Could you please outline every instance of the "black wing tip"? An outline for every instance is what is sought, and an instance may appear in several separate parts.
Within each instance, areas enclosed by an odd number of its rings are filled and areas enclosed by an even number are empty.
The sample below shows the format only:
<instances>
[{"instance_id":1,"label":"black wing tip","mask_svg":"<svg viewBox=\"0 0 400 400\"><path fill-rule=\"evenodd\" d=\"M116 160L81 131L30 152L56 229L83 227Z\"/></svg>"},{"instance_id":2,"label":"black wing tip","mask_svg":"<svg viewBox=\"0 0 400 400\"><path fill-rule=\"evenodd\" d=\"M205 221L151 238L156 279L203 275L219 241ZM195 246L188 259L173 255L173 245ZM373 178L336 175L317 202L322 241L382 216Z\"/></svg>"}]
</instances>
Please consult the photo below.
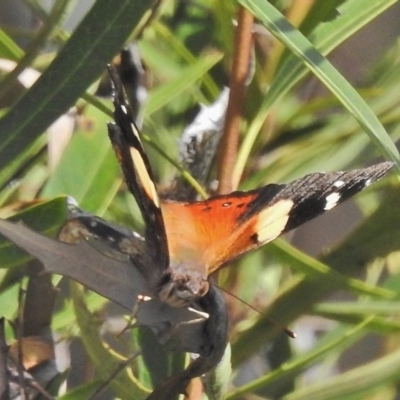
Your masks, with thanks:
<instances>
[{"instance_id":1,"label":"black wing tip","mask_svg":"<svg viewBox=\"0 0 400 400\"><path fill-rule=\"evenodd\" d=\"M384 161L365 168L365 169L369 169L374 170L381 171L385 173L387 172L395 166L395 162L389 161Z\"/></svg>"},{"instance_id":2,"label":"black wing tip","mask_svg":"<svg viewBox=\"0 0 400 400\"><path fill-rule=\"evenodd\" d=\"M395 165L395 163L391 161L387 161L379 163L378 163L366 168L358 170L362 173L362 174L368 177L371 183L375 182L380 179L388 173Z\"/></svg>"},{"instance_id":3,"label":"black wing tip","mask_svg":"<svg viewBox=\"0 0 400 400\"><path fill-rule=\"evenodd\" d=\"M120 84L122 85L119 75L115 67L111 64L107 64L107 70L109 74L110 78L111 81L114 86L114 87L120 85Z\"/></svg>"},{"instance_id":4,"label":"black wing tip","mask_svg":"<svg viewBox=\"0 0 400 400\"><path fill-rule=\"evenodd\" d=\"M107 70L109 74L111 83L112 85L113 95L112 93L113 98L114 106L117 107L122 105L129 109L125 99L125 93L122 81L119 73L113 65L109 64L107 66Z\"/></svg>"}]
</instances>

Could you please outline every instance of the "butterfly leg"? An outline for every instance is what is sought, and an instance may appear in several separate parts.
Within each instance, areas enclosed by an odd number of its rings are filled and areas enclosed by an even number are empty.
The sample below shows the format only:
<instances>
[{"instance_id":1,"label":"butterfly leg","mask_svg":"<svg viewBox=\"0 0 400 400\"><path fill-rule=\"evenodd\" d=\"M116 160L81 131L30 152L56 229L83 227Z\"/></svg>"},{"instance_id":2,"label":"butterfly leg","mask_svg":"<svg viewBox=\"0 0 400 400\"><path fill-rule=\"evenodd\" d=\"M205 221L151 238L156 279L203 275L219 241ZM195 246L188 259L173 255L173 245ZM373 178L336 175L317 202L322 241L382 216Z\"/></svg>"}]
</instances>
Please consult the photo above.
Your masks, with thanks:
<instances>
[{"instance_id":1,"label":"butterfly leg","mask_svg":"<svg viewBox=\"0 0 400 400\"><path fill-rule=\"evenodd\" d=\"M190 324L194 323L201 322L208 319L209 318L209 314L205 312L201 311L198 310L191 307L187 307L189 308L187 309L195 314L199 315L199 318L189 321L183 323L186 324Z\"/></svg>"},{"instance_id":2,"label":"butterfly leg","mask_svg":"<svg viewBox=\"0 0 400 400\"><path fill-rule=\"evenodd\" d=\"M119 337L128 330L137 326L136 323L137 318L136 317L140 307L143 302L145 302L153 300L153 298L149 296L145 295L138 295L135 303L131 313L128 319L127 325L123 328L121 332L118 333L117 337Z\"/></svg>"},{"instance_id":3,"label":"butterfly leg","mask_svg":"<svg viewBox=\"0 0 400 400\"><path fill-rule=\"evenodd\" d=\"M187 307L187 311L188 310L193 313L198 317L187 321L183 321L178 323L167 330L163 336L162 342L163 341L167 341L170 337L174 336L175 332L179 331L182 327L191 325L201 323L209 319L210 315L209 313L202 311L196 309L191 307Z\"/></svg>"}]
</instances>

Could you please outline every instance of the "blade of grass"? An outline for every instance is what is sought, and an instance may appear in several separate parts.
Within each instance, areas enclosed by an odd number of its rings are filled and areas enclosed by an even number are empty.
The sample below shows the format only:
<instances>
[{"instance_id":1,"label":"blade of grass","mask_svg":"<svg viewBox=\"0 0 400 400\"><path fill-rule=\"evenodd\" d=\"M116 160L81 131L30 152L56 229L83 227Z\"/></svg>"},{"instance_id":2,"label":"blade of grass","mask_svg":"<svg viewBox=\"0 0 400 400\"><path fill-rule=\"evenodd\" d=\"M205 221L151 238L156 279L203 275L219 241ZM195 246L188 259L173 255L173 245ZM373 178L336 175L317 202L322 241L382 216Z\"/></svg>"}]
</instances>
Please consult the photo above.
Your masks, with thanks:
<instances>
[{"instance_id":1,"label":"blade of grass","mask_svg":"<svg viewBox=\"0 0 400 400\"><path fill-rule=\"evenodd\" d=\"M2 139L0 146L0 182L5 183L12 173L6 166L32 144L35 140L54 120L68 109L84 91L94 79L98 77L114 54L118 52L128 37L139 23L145 12L151 7L153 3L136 0L121 0L116 7L114 0L105 0L95 3L62 50L50 66L35 84L0 121L0 132Z\"/></svg>"},{"instance_id":2,"label":"blade of grass","mask_svg":"<svg viewBox=\"0 0 400 400\"><path fill-rule=\"evenodd\" d=\"M62 194L67 194L73 197L81 207L90 212L102 215L109 205L120 184L119 168L111 147L106 132L106 124L109 118L96 108L87 106L85 117L94 124L88 124L90 128L80 128L72 138L70 144L64 152L60 161L54 172L50 177L40 195L48 199Z\"/></svg>"},{"instance_id":3,"label":"blade of grass","mask_svg":"<svg viewBox=\"0 0 400 400\"><path fill-rule=\"evenodd\" d=\"M282 239L278 239L270 244L270 251L282 261L286 260L290 266L305 274L310 279L328 279L332 285L338 285L338 287L347 288L354 293L375 296L388 299L393 299L397 294L393 291L369 285L359 280L345 276L330 268L325 264L297 249Z\"/></svg>"},{"instance_id":4,"label":"blade of grass","mask_svg":"<svg viewBox=\"0 0 400 400\"><path fill-rule=\"evenodd\" d=\"M367 318L357 325L349 329L344 330L342 327L343 332L328 342L316 347L315 349L305 354L287 362L281 365L273 371L257 379L234 390L227 396L226 400L233 400L241 397L245 394L254 392L275 382L284 377L287 378L288 375L296 376L297 375L308 366L312 364L332 350L337 351L338 346L342 346L350 344L360 337L365 329L374 317L372 316Z\"/></svg>"},{"instance_id":5,"label":"blade of grass","mask_svg":"<svg viewBox=\"0 0 400 400\"><path fill-rule=\"evenodd\" d=\"M328 400L349 399L351 395L359 394L360 398L367 398L375 391L381 391L382 386L397 384L400 376L400 350L396 350L388 355L360 367L336 376L333 378L308 386L289 395L284 398L286 400L308 399L319 400Z\"/></svg>"},{"instance_id":6,"label":"blade of grass","mask_svg":"<svg viewBox=\"0 0 400 400\"><path fill-rule=\"evenodd\" d=\"M81 338L90 357L98 372L102 376L103 381L110 379L119 366L125 359L111 349L106 346L101 337L99 322L89 311L86 304L83 287L74 282L70 282L70 288L76 316L76 320L81 332ZM128 366L110 381L110 385L115 391L117 396L124 398L144 399L148 392L135 377Z\"/></svg>"},{"instance_id":7,"label":"blade of grass","mask_svg":"<svg viewBox=\"0 0 400 400\"><path fill-rule=\"evenodd\" d=\"M14 80L18 78L19 74L23 72L28 67L29 67L43 47L47 44L49 37L55 28L56 28L60 25L65 14L66 9L70 2L70 0L58 0L55 4L45 21L39 32L33 40L24 56L19 61L16 67L5 78L0 85L0 100L9 95L9 91L13 84Z\"/></svg>"},{"instance_id":8,"label":"blade of grass","mask_svg":"<svg viewBox=\"0 0 400 400\"><path fill-rule=\"evenodd\" d=\"M148 100L145 105L145 112L146 118L172 101L176 97L180 95L185 90L192 86L193 82L201 78L222 59L222 53L213 53L205 56L198 60L193 64L183 69L181 75L165 84L155 89L150 92Z\"/></svg>"},{"instance_id":9,"label":"blade of grass","mask_svg":"<svg viewBox=\"0 0 400 400\"><path fill-rule=\"evenodd\" d=\"M155 23L154 27L162 40L169 44L173 52L181 57L188 65L196 63L199 58L192 54L190 51L174 33L167 27L163 24L159 23ZM202 81L209 94L214 97L217 97L220 90L216 83L209 74L203 74Z\"/></svg>"},{"instance_id":10,"label":"blade of grass","mask_svg":"<svg viewBox=\"0 0 400 400\"><path fill-rule=\"evenodd\" d=\"M258 0L240 0L241 4L249 8L265 25L270 32L280 40L293 52L294 56L288 57L275 76L257 115L248 130L243 144L240 150L234 173L234 180L239 181L252 147L272 104L282 97L308 72L307 68L313 72L338 98L360 123L383 154L397 163L397 168L400 172L400 164L398 152L382 126L378 120L360 96L338 72L321 54L327 54L352 34L396 2L392 0L385 2L375 0L367 3L360 0L352 0L343 5L341 15L334 20L321 25L315 30L310 38L313 42L315 47L298 31L269 3ZM320 54L315 48L319 48ZM297 57L297 62L293 59Z\"/></svg>"},{"instance_id":11,"label":"blade of grass","mask_svg":"<svg viewBox=\"0 0 400 400\"><path fill-rule=\"evenodd\" d=\"M18 61L23 55L24 53L22 49L0 28L0 58L6 58L14 61Z\"/></svg>"}]
</instances>

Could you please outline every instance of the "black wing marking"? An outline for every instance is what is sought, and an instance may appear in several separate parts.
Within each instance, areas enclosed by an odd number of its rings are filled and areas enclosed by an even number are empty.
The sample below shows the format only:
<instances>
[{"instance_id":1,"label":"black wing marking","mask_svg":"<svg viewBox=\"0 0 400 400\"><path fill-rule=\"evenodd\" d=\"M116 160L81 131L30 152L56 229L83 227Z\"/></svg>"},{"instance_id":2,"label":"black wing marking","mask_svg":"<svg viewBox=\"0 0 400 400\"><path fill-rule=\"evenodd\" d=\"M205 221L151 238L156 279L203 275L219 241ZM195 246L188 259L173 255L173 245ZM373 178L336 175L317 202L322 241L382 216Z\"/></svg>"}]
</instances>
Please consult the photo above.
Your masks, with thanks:
<instances>
[{"instance_id":1,"label":"black wing marking","mask_svg":"<svg viewBox=\"0 0 400 400\"><path fill-rule=\"evenodd\" d=\"M248 206L246 212L241 215L238 222L243 222L258 214L260 218L266 215L266 222L258 221L259 230L267 230L271 217L266 211L271 207L282 208L287 214L286 219L282 218L283 223L280 227L280 233L276 233L274 237L291 230L327 211L354 195L382 177L395 165L391 162L383 162L367 168L355 170L323 173L313 173L287 184L272 184L256 190L257 196ZM254 239L262 244L263 240L258 237L258 231Z\"/></svg>"},{"instance_id":2,"label":"black wing marking","mask_svg":"<svg viewBox=\"0 0 400 400\"><path fill-rule=\"evenodd\" d=\"M291 230L322 213L331 209L337 205L361 191L384 176L395 164L391 162L384 162L362 169L343 172L332 172L324 174L321 173L308 175L297 181L295 185L288 185L282 193L283 196L294 196L294 205L290 213L289 221L285 228L285 232Z\"/></svg>"},{"instance_id":3,"label":"black wing marking","mask_svg":"<svg viewBox=\"0 0 400 400\"><path fill-rule=\"evenodd\" d=\"M118 159L128 188L135 198L141 211L146 226L145 237L147 243L149 243L150 252L154 257L154 265L160 272L164 272L168 267L169 263L168 248L166 233L160 205L160 200L156 190L151 167L140 140L139 131L133 120L130 108L126 101L123 87L120 79L115 69L109 66L108 69L114 88L114 114L115 124L112 123L108 124L109 136ZM153 271L142 271L149 280L157 280Z\"/></svg>"}]
</instances>

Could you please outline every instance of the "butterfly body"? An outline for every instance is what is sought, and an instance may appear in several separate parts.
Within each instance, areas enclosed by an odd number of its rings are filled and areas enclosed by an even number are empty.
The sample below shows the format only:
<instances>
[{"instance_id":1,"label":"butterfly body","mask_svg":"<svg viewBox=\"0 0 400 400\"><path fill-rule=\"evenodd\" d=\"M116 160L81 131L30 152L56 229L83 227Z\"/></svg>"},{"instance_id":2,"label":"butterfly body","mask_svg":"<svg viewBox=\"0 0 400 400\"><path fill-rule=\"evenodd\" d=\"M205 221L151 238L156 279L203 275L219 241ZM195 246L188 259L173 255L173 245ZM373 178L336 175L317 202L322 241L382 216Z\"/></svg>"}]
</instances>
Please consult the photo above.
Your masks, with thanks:
<instances>
[{"instance_id":1,"label":"butterfly body","mask_svg":"<svg viewBox=\"0 0 400 400\"><path fill-rule=\"evenodd\" d=\"M384 176L394 164L390 162L381 163L370 167L358 170L310 174L288 184L270 184L254 190L215 196L203 201L181 202L166 200L161 201L157 193L149 162L142 146L138 129L134 123L128 105L125 100L122 86L115 72L111 70L110 74L115 87L114 112L116 124L109 124L109 135L123 171L128 188L134 196L141 210L146 227L145 237L149 252L153 255L154 268L150 270L144 268L142 272L151 290L162 300L176 307L186 306L207 293L209 289L209 276L232 260L275 239L282 234L329 210Z\"/></svg>"},{"instance_id":2,"label":"butterfly body","mask_svg":"<svg viewBox=\"0 0 400 400\"><path fill-rule=\"evenodd\" d=\"M205 294L208 289L208 276L231 258L232 253L241 253L240 249L250 245L249 234L241 234L245 226L241 227L238 221L240 212L246 203L242 198L234 198L230 196L220 196L208 200L189 203L183 202L165 201L161 203L161 207L168 243L170 283L169 289L180 288L186 293L186 299L190 301ZM178 293L177 297L181 299L182 295ZM250 196L245 196L247 201ZM188 293L184 288L189 289Z\"/></svg>"}]
</instances>

